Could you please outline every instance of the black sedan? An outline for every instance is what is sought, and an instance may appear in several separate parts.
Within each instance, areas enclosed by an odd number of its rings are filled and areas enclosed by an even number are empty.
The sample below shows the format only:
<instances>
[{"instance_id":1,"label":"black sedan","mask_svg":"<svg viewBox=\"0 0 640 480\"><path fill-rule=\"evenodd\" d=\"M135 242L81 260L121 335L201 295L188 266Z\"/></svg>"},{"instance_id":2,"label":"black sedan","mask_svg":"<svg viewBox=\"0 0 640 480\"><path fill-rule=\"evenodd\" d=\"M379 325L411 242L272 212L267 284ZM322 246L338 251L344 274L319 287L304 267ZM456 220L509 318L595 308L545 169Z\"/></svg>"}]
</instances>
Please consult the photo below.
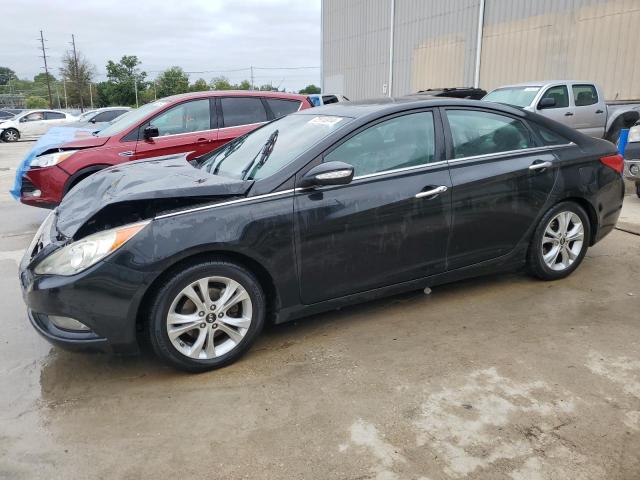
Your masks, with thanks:
<instances>
[{"instance_id":1,"label":"black sedan","mask_svg":"<svg viewBox=\"0 0 640 480\"><path fill-rule=\"evenodd\" d=\"M36 330L54 344L70 348L92 347L120 352L136 351L138 342L147 338L159 357L186 371L203 371L231 363L250 347L267 320L278 323L358 302L497 271L510 271L526 267L531 274L545 280L558 280L576 270L589 247L611 232L621 211L623 197L622 160L611 143L586 136L536 114L503 105L464 100L407 98L362 104L342 103L300 112L269 123L192 162L176 157L145 160L107 169L80 183L42 225L21 263L20 278L30 320Z\"/></svg>"}]
</instances>

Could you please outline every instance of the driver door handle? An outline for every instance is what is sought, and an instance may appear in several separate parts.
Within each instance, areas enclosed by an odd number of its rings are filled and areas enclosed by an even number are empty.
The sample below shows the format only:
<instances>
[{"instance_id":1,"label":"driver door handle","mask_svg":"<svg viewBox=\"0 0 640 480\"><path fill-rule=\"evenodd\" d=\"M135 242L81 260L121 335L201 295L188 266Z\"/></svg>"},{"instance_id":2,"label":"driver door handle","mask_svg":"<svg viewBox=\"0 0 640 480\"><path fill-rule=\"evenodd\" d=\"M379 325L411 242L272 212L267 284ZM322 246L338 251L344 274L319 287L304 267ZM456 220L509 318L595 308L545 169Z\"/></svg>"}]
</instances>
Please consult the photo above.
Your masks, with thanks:
<instances>
[{"instance_id":1,"label":"driver door handle","mask_svg":"<svg viewBox=\"0 0 640 480\"><path fill-rule=\"evenodd\" d=\"M533 171L538 170L540 170L552 167L552 162L548 161L544 161L546 162L540 162L531 164L528 168Z\"/></svg>"},{"instance_id":2,"label":"driver door handle","mask_svg":"<svg viewBox=\"0 0 640 480\"><path fill-rule=\"evenodd\" d=\"M565 116L572 116L575 115L571 112L567 112L566 111Z\"/></svg>"},{"instance_id":3,"label":"driver door handle","mask_svg":"<svg viewBox=\"0 0 640 480\"><path fill-rule=\"evenodd\" d=\"M446 186L440 186L429 190L420 192L415 195L415 198L426 198L430 197L432 198L438 194L446 192L449 188Z\"/></svg>"},{"instance_id":4,"label":"driver door handle","mask_svg":"<svg viewBox=\"0 0 640 480\"><path fill-rule=\"evenodd\" d=\"M205 143L209 143L211 140L207 138L198 138L197 141L197 143L201 144Z\"/></svg>"}]
</instances>

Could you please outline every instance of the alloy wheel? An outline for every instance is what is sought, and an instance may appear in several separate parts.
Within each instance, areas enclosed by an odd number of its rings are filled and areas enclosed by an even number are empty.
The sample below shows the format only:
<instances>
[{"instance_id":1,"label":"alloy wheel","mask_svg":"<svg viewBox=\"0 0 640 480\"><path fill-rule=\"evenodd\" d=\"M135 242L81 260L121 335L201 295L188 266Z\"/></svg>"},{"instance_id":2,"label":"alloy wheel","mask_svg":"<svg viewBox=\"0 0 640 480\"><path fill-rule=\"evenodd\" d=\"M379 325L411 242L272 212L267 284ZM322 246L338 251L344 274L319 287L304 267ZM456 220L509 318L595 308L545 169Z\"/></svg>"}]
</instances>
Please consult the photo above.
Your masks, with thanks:
<instances>
[{"instance_id":1,"label":"alloy wheel","mask_svg":"<svg viewBox=\"0 0 640 480\"><path fill-rule=\"evenodd\" d=\"M227 277L216 276L203 278L191 283L180 291L171 303L166 320L167 334L174 348L185 356L195 359L205 360L222 356L238 346L248 331L252 321L253 311L251 299L247 291L239 282Z\"/></svg>"},{"instance_id":2,"label":"alloy wheel","mask_svg":"<svg viewBox=\"0 0 640 480\"><path fill-rule=\"evenodd\" d=\"M11 129L4 132L4 137L5 141L10 142L14 142L18 140L18 135L16 131Z\"/></svg>"},{"instance_id":3,"label":"alloy wheel","mask_svg":"<svg viewBox=\"0 0 640 480\"><path fill-rule=\"evenodd\" d=\"M549 222L546 227L542 239L542 256L545 263L549 268L555 271L560 271L568 269L576 260L580 254L584 240L584 226L579 216L575 213L571 211L563 211L554 216Z\"/></svg>"}]
</instances>

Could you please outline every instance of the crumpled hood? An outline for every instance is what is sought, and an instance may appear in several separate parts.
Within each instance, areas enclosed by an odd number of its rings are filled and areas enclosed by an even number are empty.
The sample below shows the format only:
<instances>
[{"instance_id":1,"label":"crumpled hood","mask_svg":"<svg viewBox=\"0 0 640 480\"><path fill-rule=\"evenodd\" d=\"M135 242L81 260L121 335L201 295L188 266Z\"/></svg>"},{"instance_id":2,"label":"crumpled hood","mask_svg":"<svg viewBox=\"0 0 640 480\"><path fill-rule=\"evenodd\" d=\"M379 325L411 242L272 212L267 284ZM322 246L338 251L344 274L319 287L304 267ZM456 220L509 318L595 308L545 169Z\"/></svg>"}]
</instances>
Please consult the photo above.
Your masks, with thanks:
<instances>
[{"instance_id":1,"label":"crumpled hood","mask_svg":"<svg viewBox=\"0 0 640 480\"><path fill-rule=\"evenodd\" d=\"M57 231L68 238L73 237L83 224L107 207L128 202L137 202L143 207L164 199L176 199L184 203L193 200L193 205L208 200L215 201L218 197L245 196L253 182L210 174L194 167L186 161L186 154L136 161L102 170L91 176L72 189L65 197L57 209Z\"/></svg>"}]
</instances>

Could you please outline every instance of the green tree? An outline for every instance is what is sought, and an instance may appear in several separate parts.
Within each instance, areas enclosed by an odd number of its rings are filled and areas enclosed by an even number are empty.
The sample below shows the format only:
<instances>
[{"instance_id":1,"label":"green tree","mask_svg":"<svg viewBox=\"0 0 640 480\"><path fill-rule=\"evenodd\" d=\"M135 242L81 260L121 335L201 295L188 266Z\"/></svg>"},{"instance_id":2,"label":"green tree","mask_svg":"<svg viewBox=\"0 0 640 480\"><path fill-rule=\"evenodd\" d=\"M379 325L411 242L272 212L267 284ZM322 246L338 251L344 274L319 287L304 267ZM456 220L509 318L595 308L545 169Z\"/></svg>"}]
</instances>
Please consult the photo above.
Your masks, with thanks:
<instances>
[{"instance_id":1,"label":"green tree","mask_svg":"<svg viewBox=\"0 0 640 480\"><path fill-rule=\"evenodd\" d=\"M227 78L223 76L218 76L220 77L216 77L211 80L211 88L214 90L231 90L235 87L229 82L228 78Z\"/></svg>"},{"instance_id":2,"label":"green tree","mask_svg":"<svg viewBox=\"0 0 640 480\"><path fill-rule=\"evenodd\" d=\"M7 67L4 67L0 66L0 86L6 85L10 82L8 81L17 80L17 76L13 70Z\"/></svg>"},{"instance_id":3,"label":"green tree","mask_svg":"<svg viewBox=\"0 0 640 480\"><path fill-rule=\"evenodd\" d=\"M38 96L30 96L26 98L25 103L26 108L31 109L44 108L48 108L49 104L48 100L42 97Z\"/></svg>"},{"instance_id":4,"label":"green tree","mask_svg":"<svg viewBox=\"0 0 640 480\"><path fill-rule=\"evenodd\" d=\"M34 76L33 81L34 83L44 85L46 86L47 78L47 73L42 72ZM55 84L56 80L56 79L50 72L48 75L51 85Z\"/></svg>"},{"instance_id":5,"label":"green tree","mask_svg":"<svg viewBox=\"0 0 640 480\"><path fill-rule=\"evenodd\" d=\"M321 93L321 89L313 84L309 84L311 85L308 85L303 89L298 92L301 94L319 94Z\"/></svg>"},{"instance_id":6,"label":"green tree","mask_svg":"<svg viewBox=\"0 0 640 480\"><path fill-rule=\"evenodd\" d=\"M62 61L62 66L60 69L60 73L66 84L67 96L69 106L78 106L82 107L88 103L89 93L89 84L95 74L95 67L78 51L75 56L72 50L67 50L63 56Z\"/></svg>"},{"instance_id":7,"label":"green tree","mask_svg":"<svg viewBox=\"0 0 640 480\"><path fill-rule=\"evenodd\" d=\"M209 90L209 86L205 80L201 78L199 78L189 87L190 91L205 91Z\"/></svg>"},{"instance_id":8,"label":"green tree","mask_svg":"<svg viewBox=\"0 0 640 480\"><path fill-rule=\"evenodd\" d=\"M181 67L174 66L161 73L156 82L158 98L187 92L189 89L189 80L188 76Z\"/></svg>"},{"instance_id":9,"label":"green tree","mask_svg":"<svg viewBox=\"0 0 640 480\"><path fill-rule=\"evenodd\" d=\"M119 62L108 61L106 66L107 74L107 81L103 94L108 101L108 105L136 106L136 85L139 93L147 88L146 76L146 72L140 70L139 66L142 62L134 55L124 55Z\"/></svg>"},{"instance_id":10,"label":"green tree","mask_svg":"<svg viewBox=\"0 0 640 480\"><path fill-rule=\"evenodd\" d=\"M244 80L239 84L235 85L235 89L240 90L250 90L251 88L251 84L248 80Z\"/></svg>"},{"instance_id":11,"label":"green tree","mask_svg":"<svg viewBox=\"0 0 640 480\"><path fill-rule=\"evenodd\" d=\"M264 84L259 87L260 92L261 91L273 91L277 90L271 85L273 84Z\"/></svg>"}]
</instances>

